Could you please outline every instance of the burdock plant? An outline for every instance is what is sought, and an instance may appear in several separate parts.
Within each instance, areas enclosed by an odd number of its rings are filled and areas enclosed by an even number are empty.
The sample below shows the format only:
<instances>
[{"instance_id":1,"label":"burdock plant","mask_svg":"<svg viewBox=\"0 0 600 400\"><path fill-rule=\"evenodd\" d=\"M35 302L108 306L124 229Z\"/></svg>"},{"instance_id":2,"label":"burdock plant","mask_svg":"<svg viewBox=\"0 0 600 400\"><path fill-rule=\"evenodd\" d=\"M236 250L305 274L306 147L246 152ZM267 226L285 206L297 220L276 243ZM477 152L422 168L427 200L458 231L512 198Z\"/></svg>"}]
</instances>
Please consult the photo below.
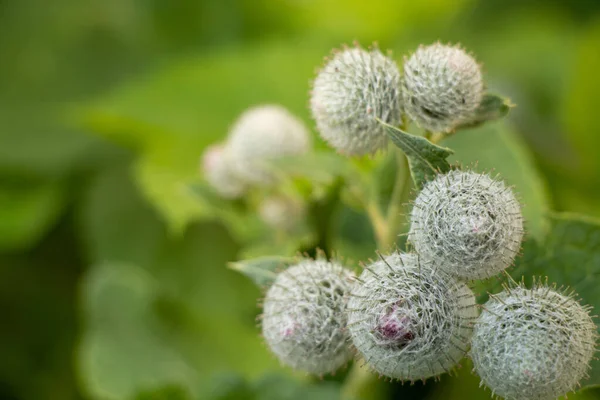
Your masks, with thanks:
<instances>
[{"instance_id":1,"label":"burdock plant","mask_svg":"<svg viewBox=\"0 0 600 400\"><path fill-rule=\"evenodd\" d=\"M280 242L272 242L268 250L252 248L254 257L232 263L233 268L249 276L265 290L261 326L266 345L283 365L319 377L345 367L352 358L357 360L345 379L342 397L359 399L373 374L409 383L452 373L468 354L483 384L495 395L510 399L554 399L580 387L591 374L590 384L600 383L600 372L590 369L598 335L585 301L538 282L531 290L520 284L507 284L503 292L497 293L503 278L512 283L511 268L517 260L519 274L547 274L564 284L587 285L587 300L598 298L589 289L595 272L584 272L592 262L584 251L600 237L600 227L585 219L553 215L546 225L546 237L528 237L524 252L525 225L517 193L524 188L510 186L501 176L451 164L446 159L454 152L438 144L448 137L506 115L510 108L509 100L486 92L480 64L462 46L437 44L419 47L399 68L390 53L357 45L334 51L313 79L309 105L319 135L335 152L311 151L309 133L302 122L281 106L255 106L241 114L224 145L211 149L205 159L205 177L219 199L219 210L240 207L262 220L266 230L278 230ZM339 200L367 214L376 242L371 250L374 261L363 260L362 271L353 270L351 263L336 261L345 256L328 225ZM317 232L294 248L312 253L321 245L327 256L291 258L285 243L303 222ZM403 217L409 226L405 241L401 239ZM481 305L487 292L492 293L488 302ZM223 213L230 219L232 210Z\"/></svg>"}]
</instances>

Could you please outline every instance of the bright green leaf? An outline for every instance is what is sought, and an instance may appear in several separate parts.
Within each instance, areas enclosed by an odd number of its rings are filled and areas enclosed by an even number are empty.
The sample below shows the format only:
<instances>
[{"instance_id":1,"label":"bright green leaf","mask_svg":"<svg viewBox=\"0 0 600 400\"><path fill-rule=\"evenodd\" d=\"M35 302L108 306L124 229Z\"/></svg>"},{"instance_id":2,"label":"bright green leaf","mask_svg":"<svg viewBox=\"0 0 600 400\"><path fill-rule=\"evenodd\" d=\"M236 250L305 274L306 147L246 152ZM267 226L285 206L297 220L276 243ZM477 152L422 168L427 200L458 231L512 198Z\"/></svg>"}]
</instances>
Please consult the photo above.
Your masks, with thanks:
<instances>
[{"instance_id":1,"label":"bright green leaf","mask_svg":"<svg viewBox=\"0 0 600 400\"><path fill-rule=\"evenodd\" d=\"M460 125L455 129L458 130L477 127L486 122L501 118L507 115L513 105L510 101L510 99L491 94L485 94L478 108L476 109L475 114L469 121Z\"/></svg>"},{"instance_id":2,"label":"bright green leaf","mask_svg":"<svg viewBox=\"0 0 600 400\"><path fill-rule=\"evenodd\" d=\"M247 260L232 262L229 265L230 268L243 274L250 278L258 287L263 288L268 286L275 280L277 273L296 262L296 259L287 257L273 256L268 256L251 260Z\"/></svg>"},{"instance_id":3,"label":"bright green leaf","mask_svg":"<svg viewBox=\"0 0 600 400\"><path fill-rule=\"evenodd\" d=\"M450 149L438 146L430 142L425 138L407 133L397 128L382 122L385 126L387 132L393 143L405 153L408 159L413 180L418 188L422 188L425 183L435 177L436 173L444 173L450 171L450 165L446 159L454 152Z\"/></svg>"}]
</instances>

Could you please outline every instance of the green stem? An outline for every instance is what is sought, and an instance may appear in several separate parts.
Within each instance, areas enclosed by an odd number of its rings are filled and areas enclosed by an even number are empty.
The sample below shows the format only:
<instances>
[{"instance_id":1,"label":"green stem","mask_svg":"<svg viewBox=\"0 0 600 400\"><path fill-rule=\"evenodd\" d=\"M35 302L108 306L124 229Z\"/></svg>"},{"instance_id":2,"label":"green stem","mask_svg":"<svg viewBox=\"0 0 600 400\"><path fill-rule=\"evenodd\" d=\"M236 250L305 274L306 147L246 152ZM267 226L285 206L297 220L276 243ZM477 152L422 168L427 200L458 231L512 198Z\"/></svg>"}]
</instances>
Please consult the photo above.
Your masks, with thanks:
<instances>
[{"instance_id":1,"label":"green stem","mask_svg":"<svg viewBox=\"0 0 600 400\"><path fill-rule=\"evenodd\" d=\"M395 185L392 194L387 211L387 236L384 241L379 242L380 251L389 251L393 247L396 242L397 237L401 224L402 211L410 190L410 171L407 157L398 149L396 153L397 168Z\"/></svg>"},{"instance_id":2,"label":"green stem","mask_svg":"<svg viewBox=\"0 0 600 400\"><path fill-rule=\"evenodd\" d=\"M403 204L407 199L411 184L409 167L407 157L398 149L396 149L396 159L397 165L396 178L390 201L384 216L380 209L377 198L371 198L365 205L367 213L371 221L376 238L378 250L382 252L390 251L396 242L401 220ZM372 398L373 384L376 376L366 368L361 368L357 364L362 361L356 361L343 386L341 396L341 400L359 400L366 397Z\"/></svg>"},{"instance_id":3,"label":"green stem","mask_svg":"<svg viewBox=\"0 0 600 400\"><path fill-rule=\"evenodd\" d=\"M365 367L360 367L359 363L363 362L362 359L354 362L354 364L349 374L346 378L345 382L342 388L341 396L341 400L360 400L366 398L374 398L372 391L374 390L373 383L375 380L375 375Z\"/></svg>"}]
</instances>

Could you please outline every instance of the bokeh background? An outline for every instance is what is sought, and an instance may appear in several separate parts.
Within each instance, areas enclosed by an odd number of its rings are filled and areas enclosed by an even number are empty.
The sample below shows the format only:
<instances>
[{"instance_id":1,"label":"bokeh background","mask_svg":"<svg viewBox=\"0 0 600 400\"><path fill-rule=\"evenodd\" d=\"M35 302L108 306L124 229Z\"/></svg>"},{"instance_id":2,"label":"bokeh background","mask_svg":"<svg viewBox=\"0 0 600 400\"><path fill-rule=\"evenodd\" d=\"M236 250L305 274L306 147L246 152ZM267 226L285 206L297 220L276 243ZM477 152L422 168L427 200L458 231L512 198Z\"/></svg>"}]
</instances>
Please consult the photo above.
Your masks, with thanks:
<instances>
[{"instance_id":1,"label":"bokeh background","mask_svg":"<svg viewBox=\"0 0 600 400\"><path fill-rule=\"evenodd\" d=\"M441 0L428 1L368 0L0 0L0 399L334 399L343 375L316 382L280 367L261 342L255 323L260 292L244 277L224 267L244 254L244 232L215 218L210 208L184 191L181 183L198 178L198 160L205 146L225 136L230 125L246 107L266 102L283 104L313 126L307 109L309 82L324 56L334 47L357 40L365 46L376 40L382 49L392 49L396 61L423 42L460 42L482 62L490 91L507 96L518 105L503 124L502 144L482 145L485 132L456 139L457 148L479 147L481 151L463 152L468 162L479 161L529 183L516 188L528 199L530 232L542 230L540 218L549 209L579 212L600 217L600 1ZM388 385L387 397L445 399L488 398L466 370L456 379L410 388ZM373 248L369 233L346 238L346 249Z\"/></svg>"}]
</instances>

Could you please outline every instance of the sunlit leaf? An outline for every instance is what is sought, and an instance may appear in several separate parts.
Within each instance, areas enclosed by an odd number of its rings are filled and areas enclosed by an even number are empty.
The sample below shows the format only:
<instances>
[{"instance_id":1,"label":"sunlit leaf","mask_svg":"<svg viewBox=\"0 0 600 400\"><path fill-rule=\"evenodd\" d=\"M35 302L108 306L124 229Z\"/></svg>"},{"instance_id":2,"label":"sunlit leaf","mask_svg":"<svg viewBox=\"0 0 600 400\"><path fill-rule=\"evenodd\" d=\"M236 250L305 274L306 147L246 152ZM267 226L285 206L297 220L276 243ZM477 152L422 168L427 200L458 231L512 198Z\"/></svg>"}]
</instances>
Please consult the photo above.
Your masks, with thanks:
<instances>
[{"instance_id":1,"label":"sunlit leaf","mask_svg":"<svg viewBox=\"0 0 600 400\"><path fill-rule=\"evenodd\" d=\"M434 178L437 173L443 173L450 171L450 165L446 159L454 152L450 149L438 146L430 142L423 137L417 136L410 134L390 125L384 124L387 132L393 143L401 149L407 156L413 180L418 188L422 188L426 182Z\"/></svg>"}]
</instances>

